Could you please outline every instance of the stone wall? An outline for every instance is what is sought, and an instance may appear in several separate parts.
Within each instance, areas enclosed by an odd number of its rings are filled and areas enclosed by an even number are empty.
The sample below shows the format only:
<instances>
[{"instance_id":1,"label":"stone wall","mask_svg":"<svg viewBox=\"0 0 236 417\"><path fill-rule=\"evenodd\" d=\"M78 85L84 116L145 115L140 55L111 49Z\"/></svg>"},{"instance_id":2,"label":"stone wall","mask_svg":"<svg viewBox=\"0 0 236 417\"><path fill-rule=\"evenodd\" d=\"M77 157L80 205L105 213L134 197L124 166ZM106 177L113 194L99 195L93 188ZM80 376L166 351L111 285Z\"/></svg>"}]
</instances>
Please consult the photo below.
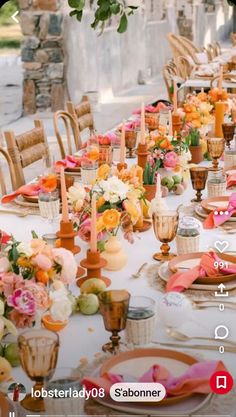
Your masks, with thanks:
<instances>
[{"instance_id":1,"label":"stone wall","mask_svg":"<svg viewBox=\"0 0 236 417\"><path fill-rule=\"evenodd\" d=\"M64 107L64 58L62 33L63 15L60 10L61 4L61 0L19 0L21 10L20 21L24 40L22 44L22 59L24 72L23 91L23 108L25 114L32 114L38 111L50 109L54 111Z\"/></svg>"}]
</instances>

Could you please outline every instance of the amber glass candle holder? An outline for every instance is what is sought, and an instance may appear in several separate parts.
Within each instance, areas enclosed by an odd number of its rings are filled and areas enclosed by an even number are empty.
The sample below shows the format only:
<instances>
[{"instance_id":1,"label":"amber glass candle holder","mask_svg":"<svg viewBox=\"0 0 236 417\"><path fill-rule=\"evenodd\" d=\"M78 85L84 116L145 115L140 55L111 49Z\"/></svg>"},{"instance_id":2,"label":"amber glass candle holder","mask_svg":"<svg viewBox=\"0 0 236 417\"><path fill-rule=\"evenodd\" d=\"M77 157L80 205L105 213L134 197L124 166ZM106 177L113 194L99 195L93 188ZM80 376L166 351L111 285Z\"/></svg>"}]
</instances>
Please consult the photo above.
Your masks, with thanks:
<instances>
[{"instance_id":1,"label":"amber glass candle holder","mask_svg":"<svg viewBox=\"0 0 236 417\"><path fill-rule=\"evenodd\" d=\"M119 332L125 329L126 325L126 321L128 312L130 298L130 294L125 290L111 290L100 293L98 297L99 299L100 311L103 317L104 324L106 331L112 332L111 341L103 345L102 350L114 354L118 353L120 348L120 339Z\"/></svg>"},{"instance_id":2,"label":"amber glass candle holder","mask_svg":"<svg viewBox=\"0 0 236 417\"><path fill-rule=\"evenodd\" d=\"M231 141L233 140L235 132L235 123L223 123L222 126L223 133L226 144L226 145L230 150Z\"/></svg>"},{"instance_id":3,"label":"amber glass candle holder","mask_svg":"<svg viewBox=\"0 0 236 417\"><path fill-rule=\"evenodd\" d=\"M211 138L207 138L208 151L212 159L212 166L214 170L218 170L218 164L219 164L218 160L222 155L224 151L225 143L225 142L224 138L219 138L209 137Z\"/></svg>"},{"instance_id":4,"label":"amber glass candle holder","mask_svg":"<svg viewBox=\"0 0 236 417\"><path fill-rule=\"evenodd\" d=\"M33 390L36 391L41 391L44 385L44 382L48 380L53 376L57 362L59 347L59 338L57 333L44 329L37 330L29 330L21 334L18 338L18 342L21 366L29 378L35 382ZM28 394L21 402L21 404L24 408L33 412L40 412L45 411L44 400L42 397L35 397Z\"/></svg>"},{"instance_id":5,"label":"amber glass candle holder","mask_svg":"<svg viewBox=\"0 0 236 417\"><path fill-rule=\"evenodd\" d=\"M202 197L202 191L205 189L207 177L208 175L208 169L205 167L193 167L191 168L190 169L190 173L192 185L193 189L196 190L196 198L191 200L193 202L198 202L202 201L201 195Z\"/></svg>"},{"instance_id":6,"label":"amber glass candle holder","mask_svg":"<svg viewBox=\"0 0 236 417\"><path fill-rule=\"evenodd\" d=\"M174 240L175 236L176 236L178 224L179 216L178 212L172 210L166 211L161 211L154 213L152 218L153 220L153 227L156 238L162 243L161 248L160 246L161 252L153 255L153 258L158 261L167 261L171 259L176 255L170 252L170 247L168 243Z\"/></svg>"}]
</instances>

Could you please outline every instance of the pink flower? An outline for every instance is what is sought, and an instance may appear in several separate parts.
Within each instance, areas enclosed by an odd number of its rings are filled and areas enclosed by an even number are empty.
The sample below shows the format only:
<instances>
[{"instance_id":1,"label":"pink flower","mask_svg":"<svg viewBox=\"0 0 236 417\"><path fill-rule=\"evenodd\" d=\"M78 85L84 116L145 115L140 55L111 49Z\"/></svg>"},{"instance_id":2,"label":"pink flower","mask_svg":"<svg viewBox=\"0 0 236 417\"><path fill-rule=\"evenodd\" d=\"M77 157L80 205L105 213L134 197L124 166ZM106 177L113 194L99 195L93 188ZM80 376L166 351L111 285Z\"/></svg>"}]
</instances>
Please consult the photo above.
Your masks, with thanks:
<instances>
[{"instance_id":1,"label":"pink flower","mask_svg":"<svg viewBox=\"0 0 236 417\"><path fill-rule=\"evenodd\" d=\"M88 242L90 241L91 233L91 218L87 218L87 219L83 221L83 222L80 226L78 231L78 235L83 241ZM97 235L98 241L99 241L103 239L104 235L104 233L100 232L102 233L98 233L98 237Z\"/></svg>"},{"instance_id":2,"label":"pink flower","mask_svg":"<svg viewBox=\"0 0 236 417\"><path fill-rule=\"evenodd\" d=\"M69 251L63 248L56 248L52 249L52 251L53 256L54 260L60 269L59 273L61 281L65 284L69 284L74 282L76 278L77 272L77 264L75 260L74 255Z\"/></svg>"},{"instance_id":3,"label":"pink flower","mask_svg":"<svg viewBox=\"0 0 236 417\"><path fill-rule=\"evenodd\" d=\"M175 169L176 165L177 165L179 160L178 155L173 151L171 151L166 153L163 162L164 168L169 169Z\"/></svg>"},{"instance_id":4,"label":"pink flower","mask_svg":"<svg viewBox=\"0 0 236 417\"><path fill-rule=\"evenodd\" d=\"M49 259L46 255L42 254L37 254L32 260L32 262L34 265L39 267L39 269L43 269L42 270L47 272L48 271L52 268L52 263L51 259Z\"/></svg>"},{"instance_id":5,"label":"pink flower","mask_svg":"<svg viewBox=\"0 0 236 417\"><path fill-rule=\"evenodd\" d=\"M13 310L9 313L8 317L15 325L18 328L22 328L22 329L27 327L28 328L33 327L35 319L35 317L19 313L18 311L14 310Z\"/></svg>"},{"instance_id":6,"label":"pink flower","mask_svg":"<svg viewBox=\"0 0 236 417\"><path fill-rule=\"evenodd\" d=\"M49 295L48 294L46 290L44 285L40 283L36 283L32 281L27 281L24 288L30 292L31 292L33 296L35 301L38 308L42 309L46 309L49 307L50 303Z\"/></svg>"},{"instance_id":7,"label":"pink flower","mask_svg":"<svg viewBox=\"0 0 236 417\"><path fill-rule=\"evenodd\" d=\"M36 310L36 303L33 295L30 291L23 289L20 288L15 290L13 294L8 296L7 301L8 305L13 308L17 311L22 314L29 315L31 316L35 314Z\"/></svg>"},{"instance_id":8,"label":"pink flower","mask_svg":"<svg viewBox=\"0 0 236 417\"><path fill-rule=\"evenodd\" d=\"M0 275L0 287L2 287L2 290L5 296L6 297L7 297L12 294L15 290L23 286L24 282L23 277L20 276L13 273L13 272L10 272Z\"/></svg>"}]
</instances>

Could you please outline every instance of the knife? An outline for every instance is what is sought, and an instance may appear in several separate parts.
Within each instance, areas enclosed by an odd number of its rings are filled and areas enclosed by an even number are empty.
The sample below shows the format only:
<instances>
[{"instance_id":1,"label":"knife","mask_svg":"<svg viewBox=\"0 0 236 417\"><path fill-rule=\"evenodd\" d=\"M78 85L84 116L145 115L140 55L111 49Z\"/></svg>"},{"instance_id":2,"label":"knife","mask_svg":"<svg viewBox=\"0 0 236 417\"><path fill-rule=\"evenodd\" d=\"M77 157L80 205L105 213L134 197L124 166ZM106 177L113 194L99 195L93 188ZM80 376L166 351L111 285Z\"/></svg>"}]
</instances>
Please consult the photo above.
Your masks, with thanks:
<instances>
[{"instance_id":1,"label":"knife","mask_svg":"<svg viewBox=\"0 0 236 417\"><path fill-rule=\"evenodd\" d=\"M167 343L158 342L154 341L153 344L156 344L165 347L173 347L181 349L184 348L188 349L201 350L208 350L217 352L220 345L207 345L191 344L171 343L167 342ZM236 353L236 345L235 347L229 346L224 346L225 350L225 353Z\"/></svg>"}]
</instances>

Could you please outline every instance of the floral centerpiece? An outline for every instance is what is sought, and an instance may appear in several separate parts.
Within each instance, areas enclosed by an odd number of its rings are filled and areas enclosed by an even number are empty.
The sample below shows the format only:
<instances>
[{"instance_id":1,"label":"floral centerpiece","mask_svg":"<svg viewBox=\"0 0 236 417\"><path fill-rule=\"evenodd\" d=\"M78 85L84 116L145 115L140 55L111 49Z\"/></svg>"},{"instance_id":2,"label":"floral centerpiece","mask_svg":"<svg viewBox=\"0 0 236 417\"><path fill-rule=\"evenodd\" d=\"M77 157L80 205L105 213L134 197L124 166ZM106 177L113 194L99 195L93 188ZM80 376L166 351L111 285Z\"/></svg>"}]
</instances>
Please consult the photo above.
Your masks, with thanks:
<instances>
[{"instance_id":1,"label":"floral centerpiece","mask_svg":"<svg viewBox=\"0 0 236 417\"><path fill-rule=\"evenodd\" d=\"M39 310L44 311L50 307L50 301L46 285L51 281L57 279L67 286L75 280L77 271L77 266L73 254L65 249L61 248L53 248L46 244L43 240L39 239L35 237L28 243L16 241L13 237L9 241L5 250L0 259L0 300L3 304L0 314L2 322L4 316L4 322L7 327L9 324L5 319L9 320L18 328L30 327L34 325L37 318L37 314Z\"/></svg>"},{"instance_id":2,"label":"floral centerpiece","mask_svg":"<svg viewBox=\"0 0 236 417\"><path fill-rule=\"evenodd\" d=\"M68 197L73 209L74 219L77 226L78 234L81 239L87 242L90 240L91 218L91 195L96 192L97 200L97 219L98 240L104 242L108 239L109 235L117 235L118 230L123 230L126 239L133 242L132 233L133 227L136 223L141 215L140 208L140 200L144 199L144 188L140 185L141 176L139 172L139 167L135 167L129 170L125 169L121 171L113 170L107 165L102 165L98 171L97 178L94 184L90 189L86 188L80 184L76 183L68 190Z\"/></svg>"}]
</instances>

